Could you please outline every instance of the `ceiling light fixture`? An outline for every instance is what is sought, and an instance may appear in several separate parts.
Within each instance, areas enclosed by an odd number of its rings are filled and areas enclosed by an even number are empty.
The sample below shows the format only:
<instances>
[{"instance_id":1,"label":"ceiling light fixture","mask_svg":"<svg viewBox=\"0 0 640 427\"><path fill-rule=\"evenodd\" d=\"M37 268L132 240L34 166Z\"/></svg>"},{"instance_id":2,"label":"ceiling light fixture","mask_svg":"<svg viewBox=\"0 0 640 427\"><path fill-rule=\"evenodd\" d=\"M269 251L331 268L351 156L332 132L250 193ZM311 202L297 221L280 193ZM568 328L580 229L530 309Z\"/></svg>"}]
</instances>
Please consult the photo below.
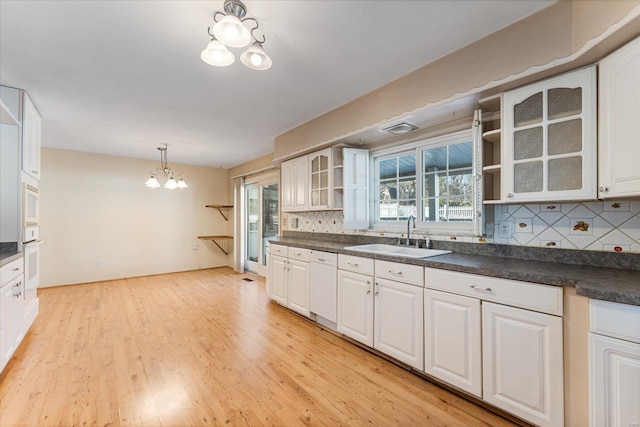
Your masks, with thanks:
<instances>
[{"instance_id":1,"label":"ceiling light fixture","mask_svg":"<svg viewBox=\"0 0 640 427\"><path fill-rule=\"evenodd\" d=\"M161 152L161 166L154 171L151 172L149 179L145 182L146 187L155 188L161 187L158 179L159 177L165 180L164 188L171 189L180 188L180 189L189 187L184 180L179 174L177 182L174 176L174 172L169 168L167 158L167 144L164 144L164 147L160 147L156 148Z\"/></svg>"},{"instance_id":2,"label":"ceiling light fixture","mask_svg":"<svg viewBox=\"0 0 640 427\"><path fill-rule=\"evenodd\" d=\"M404 122L402 123L401 123L384 128L381 130L397 135L402 135L415 130L419 128L415 126Z\"/></svg>"},{"instance_id":3,"label":"ceiling light fixture","mask_svg":"<svg viewBox=\"0 0 640 427\"><path fill-rule=\"evenodd\" d=\"M235 60L235 56L226 47L238 48L247 46L253 41L252 45L240 57L242 63L250 69L259 70L268 70L272 64L272 60L265 52L262 45L265 41L264 34L261 41L254 36L254 31L260 26L255 18L246 18L246 7L240 0L224 0L224 12L216 11L213 16L215 23L213 27L208 27L207 33L211 36L211 40L201 54L201 59L208 64L221 67L231 65ZM243 24L248 21L253 21L255 26L250 30Z\"/></svg>"}]
</instances>

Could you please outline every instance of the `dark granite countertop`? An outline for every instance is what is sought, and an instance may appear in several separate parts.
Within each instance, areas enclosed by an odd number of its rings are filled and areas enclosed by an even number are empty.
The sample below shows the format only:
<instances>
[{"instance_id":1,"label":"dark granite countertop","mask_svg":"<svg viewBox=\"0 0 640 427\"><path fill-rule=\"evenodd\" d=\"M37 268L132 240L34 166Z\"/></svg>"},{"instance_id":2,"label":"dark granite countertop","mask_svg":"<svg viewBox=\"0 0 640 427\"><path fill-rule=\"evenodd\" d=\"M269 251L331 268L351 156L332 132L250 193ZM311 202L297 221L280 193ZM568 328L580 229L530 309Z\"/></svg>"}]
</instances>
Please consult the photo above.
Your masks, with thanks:
<instances>
[{"instance_id":1,"label":"dark granite countertop","mask_svg":"<svg viewBox=\"0 0 640 427\"><path fill-rule=\"evenodd\" d=\"M0 267L1 267L13 261L22 257L23 253L21 252L14 251L10 252L0 252Z\"/></svg>"},{"instance_id":2,"label":"dark granite countertop","mask_svg":"<svg viewBox=\"0 0 640 427\"><path fill-rule=\"evenodd\" d=\"M350 250L344 248L355 243L338 242L291 237L281 237L271 241L272 243L309 249L371 258L462 272L550 285L576 287L576 294L592 298L640 306L640 271L616 268L610 268L554 262L517 259L504 257L461 253L455 253L420 259L373 254Z\"/></svg>"}]
</instances>

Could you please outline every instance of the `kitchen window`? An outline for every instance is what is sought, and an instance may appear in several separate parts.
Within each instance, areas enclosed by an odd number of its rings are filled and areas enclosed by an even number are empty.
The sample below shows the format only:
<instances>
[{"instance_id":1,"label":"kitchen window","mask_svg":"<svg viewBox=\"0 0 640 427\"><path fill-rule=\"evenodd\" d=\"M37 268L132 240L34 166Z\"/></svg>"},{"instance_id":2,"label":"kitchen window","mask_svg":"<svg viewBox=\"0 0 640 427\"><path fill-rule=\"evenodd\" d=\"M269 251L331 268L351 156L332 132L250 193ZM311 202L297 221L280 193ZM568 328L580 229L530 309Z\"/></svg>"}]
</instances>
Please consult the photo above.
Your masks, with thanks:
<instances>
[{"instance_id":1,"label":"kitchen window","mask_svg":"<svg viewBox=\"0 0 640 427\"><path fill-rule=\"evenodd\" d=\"M478 235L478 216L479 184L476 179L476 149L471 130L442 136L372 153L374 200L374 211L373 227L382 230L387 229L391 230L404 229L410 215L417 217L417 228L432 232Z\"/></svg>"}]
</instances>

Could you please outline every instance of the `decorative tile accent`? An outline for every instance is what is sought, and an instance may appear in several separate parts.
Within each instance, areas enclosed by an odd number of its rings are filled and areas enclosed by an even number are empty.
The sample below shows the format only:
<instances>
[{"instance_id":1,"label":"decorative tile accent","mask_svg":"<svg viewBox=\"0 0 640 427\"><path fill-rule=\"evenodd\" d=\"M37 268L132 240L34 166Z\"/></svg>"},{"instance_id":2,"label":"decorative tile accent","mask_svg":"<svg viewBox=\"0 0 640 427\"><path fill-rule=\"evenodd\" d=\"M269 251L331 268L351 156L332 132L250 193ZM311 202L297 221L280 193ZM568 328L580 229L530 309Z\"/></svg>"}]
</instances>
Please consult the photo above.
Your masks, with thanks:
<instances>
[{"instance_id":1,"label":"decorative tile accent","mask_svg":"<svg viewBox=\"0 0 640 427\"><path fill-rule=\"evenodd\" d=\"M507 244L511 245L577 249L581 250L640 253L640 201L621 201L612 200L581 203L554 203L496 206L493 215L488 218L490 223L485 226L488 235L482 238L465 236L439 235L430 235L431 240ZM328 211L326 212L306 212L282 214L287 220L283 230L323 233L380 236L395 238L403 237L404 233L396 231L366 230L342 230L344 215L341 211ZM498 224L503 221L514 223L513 235L508 239L496 237L492 232L499 229ZM298 218L298 229L291 228L293 218ZM416 235L420 235L421 231L416 229Z\"/></svg>"}]
</instances>

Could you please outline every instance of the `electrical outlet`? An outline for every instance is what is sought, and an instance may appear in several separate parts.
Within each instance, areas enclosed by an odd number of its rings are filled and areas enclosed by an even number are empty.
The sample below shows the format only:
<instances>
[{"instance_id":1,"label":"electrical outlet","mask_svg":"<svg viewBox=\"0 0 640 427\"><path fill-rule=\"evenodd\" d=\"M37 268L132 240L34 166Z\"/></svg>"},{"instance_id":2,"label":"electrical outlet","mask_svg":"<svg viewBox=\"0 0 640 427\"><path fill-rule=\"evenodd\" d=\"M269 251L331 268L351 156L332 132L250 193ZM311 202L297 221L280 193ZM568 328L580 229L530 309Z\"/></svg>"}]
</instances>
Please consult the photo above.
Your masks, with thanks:
<instances>
[{"instance_id":1,"label":"electrical outlet","mask_svg":"<svg viewBox=\"0 0 640 427\"><path fill-rule=\"evenodd\" d=\"M198 250L199 246L198 243L193 243L192 248L194 250Z\"/></svg>"},{"instance_id":2,"label":"electrical outlet","mask_svg":"<svg viewBox=\"0 0 640 427\"><path fill-rule=\"evenodd\" d=\"M97 262L97 267L103 267L104 265L104 260L102 259L98 259Z\"/></svg>"},{"instance_id":3,"label":"electrical outlet","mask_svg":"<svg viewBox=\"0 0 640 427\"><path fill-rule=\"evenodd\" d=\"M498 237L500 238L504 238L508 239L512 237L513 229L513 222L506 221L502 221L499 223L498 232Z\"/></svg>"}]
</instances>

